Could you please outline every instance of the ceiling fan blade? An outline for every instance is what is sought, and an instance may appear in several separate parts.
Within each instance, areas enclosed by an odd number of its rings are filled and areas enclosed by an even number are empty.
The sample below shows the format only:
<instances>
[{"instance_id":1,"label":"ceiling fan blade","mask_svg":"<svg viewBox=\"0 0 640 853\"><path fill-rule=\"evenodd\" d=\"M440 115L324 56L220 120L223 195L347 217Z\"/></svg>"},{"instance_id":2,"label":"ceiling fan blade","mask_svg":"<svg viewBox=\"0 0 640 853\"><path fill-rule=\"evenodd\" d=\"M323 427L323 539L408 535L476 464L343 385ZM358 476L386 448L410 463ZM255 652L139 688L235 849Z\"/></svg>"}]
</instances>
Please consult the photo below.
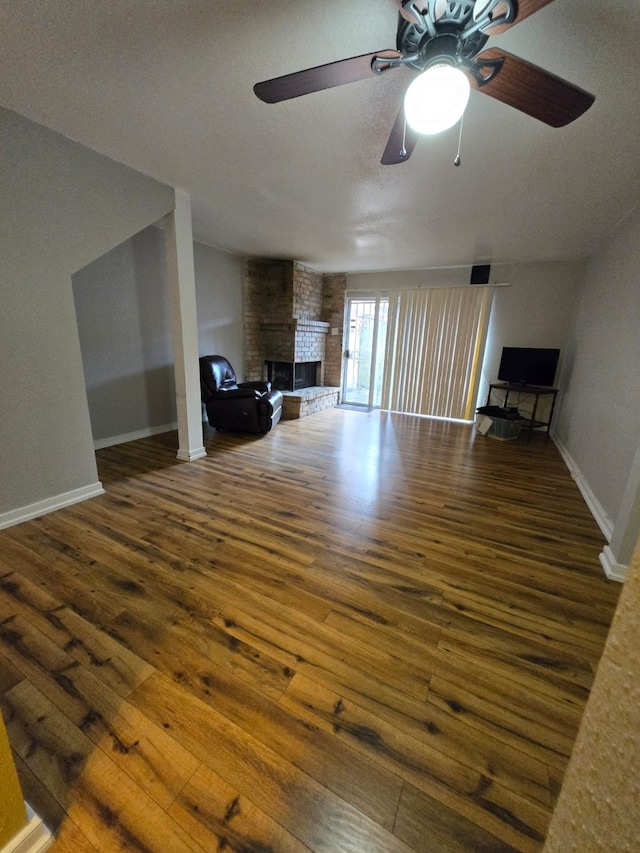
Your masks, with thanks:
<instances>
[{"instance_id":1,"label":"ceiling fan blade","mask_svg":"<svg viewBox=\"0 0 640 853\"><path fill-rule=\"evenodd\" d=\"M418 135L409 125L405 125L404 106L402 106L397 116L389 138L381 159L381 165L392 165L406 162L409 158L418 140Z\"/></svg>"},{"instance_id":2,"label":"ceiling fan blade","mask_svg":"<svg viewBox=\"0 0 640 853\"><path fill-rule=\"evenodd\" d=\"M501 64L498 70L484 84L469 74L471 85L479 91L505 103L553 127L562 127L580 117L594 102L595 96L539 67L503 50L491 48L479 54L473 61L480 69L495 70L496 62Z\"/></svg>"},{"instance_id":3,"label":"ceiling fan blade","mask_svg":"<svg viewBox=\"0 0 640 853\"><path fill-rule=\"evenodd\" d=\"M526 18L550 4L554 0L517 0L517 13L513 21L509 23L499 25L494 28L488 28L482 31L487 35L494 36L504 32L519 23ZM499 4L495 11L499 14Z\"/></svg>"},{"instance_id":4,"label":"ceiling fan blade","mask_svg":"<svg viewBox=\"0 0 640 853\"><path fill-rule=\"evenodd\" d=\"M378 76L380 71L373 69L373 59L391 61L400 58L400 53L395 50L384 50L377 52L341 60L257 83L253 88L257 97L268 103L275 103L322 90L361 80L371 76Z\"/></svg>"}]
</instances>

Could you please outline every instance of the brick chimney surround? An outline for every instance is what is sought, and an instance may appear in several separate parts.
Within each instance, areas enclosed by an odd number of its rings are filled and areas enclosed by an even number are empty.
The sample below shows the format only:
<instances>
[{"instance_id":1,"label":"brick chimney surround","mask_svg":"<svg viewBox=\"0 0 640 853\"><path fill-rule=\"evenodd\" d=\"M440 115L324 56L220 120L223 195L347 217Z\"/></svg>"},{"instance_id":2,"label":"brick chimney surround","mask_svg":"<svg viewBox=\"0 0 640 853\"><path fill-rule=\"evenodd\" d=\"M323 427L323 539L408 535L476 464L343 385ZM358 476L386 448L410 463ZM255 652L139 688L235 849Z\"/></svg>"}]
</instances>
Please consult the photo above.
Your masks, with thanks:
<instances>
[{"instance_id":1,"label":"brick chimney surround","mask_svg":"<svg viewBox=\"0 0 640 853\"><path fill-rule=\"evenodd\" d=\"M243 280L244 290L245 375L247 381L267 379L267 363L285 363L293 366L319 364L317 371L317 386L302 394L305 415L337 403L339 387L341 383L343 329L346 285L346 274L322 274L293 261L262 259L245 259ZM302 414L292 414L299 406L296 400L290 399L285 394L285 416L298 417Z\"/></svg>"}]
</instances>

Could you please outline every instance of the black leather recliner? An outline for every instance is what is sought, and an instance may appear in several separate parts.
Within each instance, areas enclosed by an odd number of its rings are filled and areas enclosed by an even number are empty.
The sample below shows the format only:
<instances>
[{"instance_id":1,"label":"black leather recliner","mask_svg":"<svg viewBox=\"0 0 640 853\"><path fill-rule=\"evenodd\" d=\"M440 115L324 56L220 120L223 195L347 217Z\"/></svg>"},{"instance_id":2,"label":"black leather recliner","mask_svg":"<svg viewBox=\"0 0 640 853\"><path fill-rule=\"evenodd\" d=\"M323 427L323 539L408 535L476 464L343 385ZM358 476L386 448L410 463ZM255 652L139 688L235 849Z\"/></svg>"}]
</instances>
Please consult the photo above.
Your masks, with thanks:
<instances>
[{"instance_id":1,"label":"black leather recliner","mask_svg":"<svg viewBox=\"0 0 640 853\"><path fill-rule=\"evenodd\" d=\"M269 382L253 382L237 383L236 375L229 361L220 355L212 355L199 358L202 400L205 405L209 424L216 429L250 433L267 433L278 423L282 415L283 395L279 390L272 390Z\"/></svg>"}]
</instances>

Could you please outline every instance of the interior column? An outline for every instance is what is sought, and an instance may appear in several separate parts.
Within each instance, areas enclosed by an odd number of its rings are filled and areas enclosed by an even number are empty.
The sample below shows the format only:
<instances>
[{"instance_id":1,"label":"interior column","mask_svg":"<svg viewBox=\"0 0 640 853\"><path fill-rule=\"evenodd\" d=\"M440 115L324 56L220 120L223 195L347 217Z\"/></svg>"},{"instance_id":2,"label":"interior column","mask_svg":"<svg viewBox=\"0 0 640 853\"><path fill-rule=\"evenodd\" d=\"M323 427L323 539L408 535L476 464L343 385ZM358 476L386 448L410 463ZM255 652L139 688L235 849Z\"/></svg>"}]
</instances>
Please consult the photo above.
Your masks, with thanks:
<instances>
[{"instance_id":1,"label":"interior column","mask_svg":"<svg viewBox=\"0 0 640 853\"><path fill-rule=\"evenodd\" d=\"M180 190L175 190L175 210L165 217L165 246L168 284L170 301L178 430L178 445L177 458L186 461L197 459L206 455L203 438L202 411L200 395L198 336L190 195Z\"/></svg>"}]
</instances>

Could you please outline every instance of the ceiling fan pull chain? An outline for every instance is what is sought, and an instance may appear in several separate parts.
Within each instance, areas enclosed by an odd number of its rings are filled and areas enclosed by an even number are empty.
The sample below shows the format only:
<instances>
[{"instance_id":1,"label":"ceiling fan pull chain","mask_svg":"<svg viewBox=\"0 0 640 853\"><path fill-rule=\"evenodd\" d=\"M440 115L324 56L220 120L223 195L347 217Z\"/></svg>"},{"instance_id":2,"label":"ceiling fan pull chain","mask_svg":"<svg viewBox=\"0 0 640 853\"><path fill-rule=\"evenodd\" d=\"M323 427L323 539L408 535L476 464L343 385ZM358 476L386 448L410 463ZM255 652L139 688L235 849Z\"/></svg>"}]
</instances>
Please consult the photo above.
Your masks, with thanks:
<instances>
[{"instance_id":1,"label":"ceiling fan pull chain","mask_svg":"<svg viewBox=\"0 0 640 853\"><path fill-rule=\"evenodd\" d=\"M463 128L464 113L460 120L460 126L457 155L454 160L454 165L458 168L461 164L461 158L460 154L461 150L461 144Z\"/></svg>"},{"instance_id":2,"label":"ceiling fan pull chain","mask_svg":"<svg viewBox=\"0 0 640 853\"><path fill-rule=\"evenodd\" d=\"M407 157L406 142L406 137L407 121L405 115L404 119L402 143L401 148L399 152L399 156L403 159Z\"/></svg>"}]
</instances>

